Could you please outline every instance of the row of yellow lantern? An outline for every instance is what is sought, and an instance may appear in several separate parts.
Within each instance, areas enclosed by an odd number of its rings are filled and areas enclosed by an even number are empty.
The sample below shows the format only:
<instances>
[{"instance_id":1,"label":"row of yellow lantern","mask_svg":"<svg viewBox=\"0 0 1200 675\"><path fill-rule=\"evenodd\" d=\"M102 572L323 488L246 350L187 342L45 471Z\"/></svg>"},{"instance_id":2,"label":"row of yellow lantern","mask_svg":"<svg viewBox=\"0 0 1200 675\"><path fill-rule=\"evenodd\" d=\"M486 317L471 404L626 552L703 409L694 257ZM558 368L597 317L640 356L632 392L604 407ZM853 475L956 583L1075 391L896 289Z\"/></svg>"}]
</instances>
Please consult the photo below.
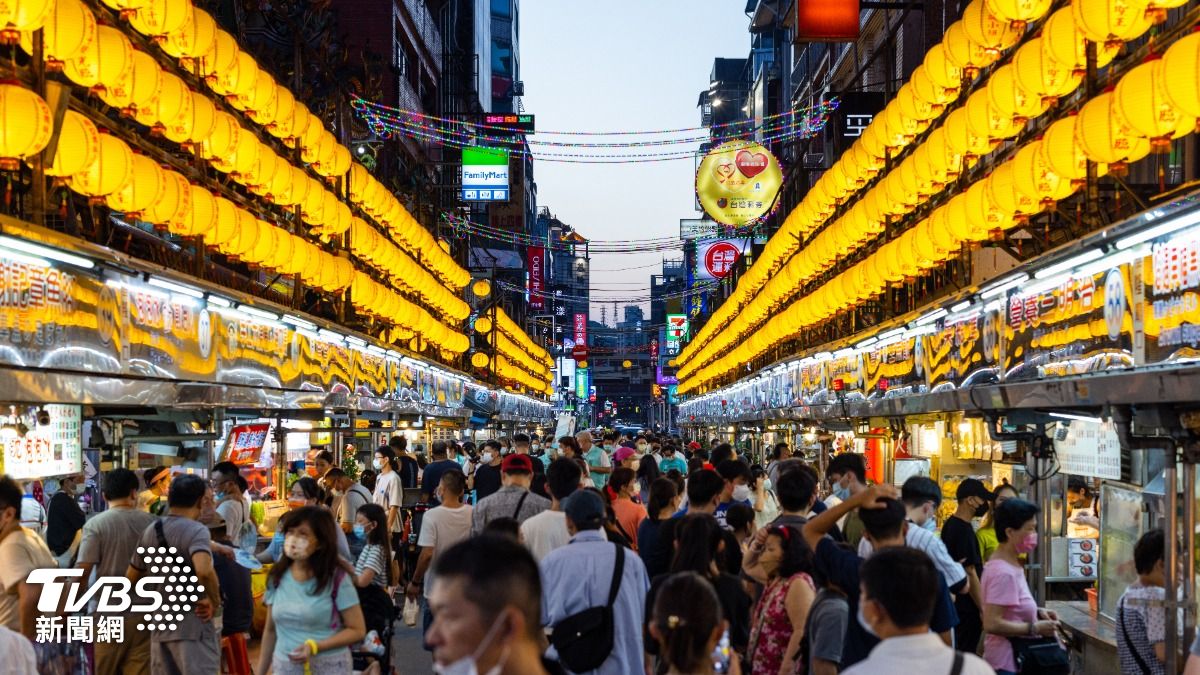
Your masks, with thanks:
<instances>
[{"instance_id":1,"label":"row of yellow lantern","mask_svg":"<svg viewBox=\"0 0 1200 675\"><path fill-rule=\"evenodd\" d=\"M535 360L540 362L548 369L554 366L553 358L545 349L532 340L517 323L507 315L502 308L497 308L497 325L500 330L515 338L521 348Z\"/></svg>"},{"instance_id":2,"label":"row of yellow lantern","mask_svg":"<svg viewBox=\"0 0 1200 675\"><path fill-rule=\"evenodd\" d=\"M65 178L70 189L93 198L104 198L110 207L182 236L203 235L207 244L233 258L282 273L299 275L308 285L330 293L344 291L354 283L365 288L358 291L357 308L412 328L445 350L461 352L466 350L466 337L435 321L427 312L355 271L350 260L329 254L309 242L257 217L225 198L212 195L208 190L190 184L182 174L163 168L144 155L134 153L121 139L98 131L89 119L73 111L66 112L57 155L47 171ZM34 92L13 83L0 85L0 110L10 114L17 110L28 110L36 119L49 117L49 107ZM43 129L37 133L42 148L50 134Z\"/></svg>"},{"instance_id":3,"label":"row of yellow lantern","mask_svg":"<svg viewBox=\"0 0 1200 675\"><path fill-rule=\"evenodd\" d=\"M977 90L894 171L780 271L780 263L795 252L797 239L818 226L882 169L885 157L907 146L939 116L945 104L955 98L964 73L989 65L1021 36L1013 30L1012 7L1001 9L975 0L948 30L944 41L933 48L886 109L872 121L861 137L819 181L781 227L782 237L775 236L711 324L743 327L720 335L720 344L713 344L717 329L702 330L680 356L683 377L711 359L765 319L772 307L792 296L797 285L876 236L891 218L905 215L1002 141L1016 135L1030 118L1043 114L1051 101L1074 90L1080 84L1088 39L1100 37L1110 40L1098 46L1099 66L1108 65L1118 50L1112 38L1133 39L1149 28L1151 15L1145 5L1131 13L1081 0L1057 12L1046 23L1042 35L1020 46L1012 62L994 70L985 87ZM1085 6L1103 20L1082 21L1077 18Z\"/></svg>"},{"instance_id":4,"label":"row of yellow lantern","mask_svg":"<svg viewBox=\"0 0 1200 675\"><path fill-rule=\"evenodd\" d=\"M496 347L497 356L506 359L510 364L526 373L532 381L537 381L541 387L550 384L552 378L549 368L532 358L505 334L499 331L494 331L489 337Z\"/></svg>"},{"instance_id":5,"label":"row of yellow lantern","mask_svg":"<svg viewBox=\"0 0 1200 675\"><path fill-rule=\"evenodd\" d=\"M985 178L934 211L927 218L850 269L774 315L765 324L727 354L699 368L690 368L682 378L681 391L692 391L750 361L804 327L814 325L881 292L886 286L915 278L957 255L964 243L986 240L1076 192L1085 177L1089 160L1097 164L1101 176L1115 164L1135 161L1148 155L1154 145L1194 132L1200 111L1200 34L1193 33L1172 44L1161 59L1153 59L1132 69L1121 78L1112 92L1105 92L1085 103L1078 115L1070 115L1048 126L1042 138L1027 144Z\"/></svg>"},{"instance_id":6,"label":"row of yellow lantern","mask_svg":"<svg viewBox=\"0 0 1200 675\"><path fill-rule=\"evenodd\" d=\"M160 69L152 56L136 50L118 29L100 25L80 0L58 0L47 7L43 25L47 60L52 67L60 64L70 79L97 92L108 104L126 110L140 122L162 130L166 137L179 143L200 144L212 133L215 142L204 145L203 152L216 166L280 205L306 204L305 217L325 237L341 234L348 227L350 212L327 190L278 157L231 117L217 111L211 100L189 89L181 79ZM300 145L302 159L323 177L340 177L356 167L352 201L383 225L412 252L436 248L431 236L360 166L308 108L258 66L229 33L218 29L210 15L180 0L166 2L118 3L134 28L157 41L164 51L204 78L208 87L288 146ZM430 253L434 271L457 291L470 276L442 251ZM37 23L23 23L22 44L31 52L31 30Z\"/></svg>"},{"instance_id":7,"label":"row of yellow lantern","mask_svg":"<svg viewBox=\"0 0 1200 675\"><path fill-rule=\"evenodd\" d=\"M47 38L49 58L65 61L67 76L82 86L99 87L99 95L106 103L126 111L141 123L161 130L167 138L185 145L254 192L281 206L301 205L302 216L324 240L342 234L350 227L351 209L321 183L279 156L229 114L218 110L208 98L188 88L181 79L161 68L151 55L133 49L128 39L115 28L96 25L92 13L77 0L58 0L43 31ZM392 197L389 212L371 208L370 192L361 202L374 217L390 216L408 227L391 229L416 246L431 246L432 238L411 219L401 219L402 206ZM191 44L228 52L233 40L214 40L215 25L206 13L196 10L193 22L184 25ZM241 70L255 74L256 90L273 105L282 101L294 106L294 99L266 73L258 70L252 59L239 58ZM450 302L454 295L440 285L420 284L415 288L426 300L450 313L464 317L465 304ZM310 157L316 171L330 175L344 175L351 166L350 153L335 143L331 161ZM330 146L334 138L317 121L305 127L324 134L313 140L313 148ZM236 107L252 106L243 95L229 97ZM75 155L77 165L88 163L85 147ZM229 83L217 80L212 86L228 95L234 90L221 89ZM458 272L451 278L459 280L468 273L449 262ZM104 48L90 59L87 46ZM21 43L30 50L31 40L26 33ZM256 119L261 123L276 118L259 114ZM169 49L179 55L202 53ZM197 34L209 37L195 40ZM173 46L180 40L167 40ZM414 236L420 230L426 237Z\"/></svg>"},{"instance_id":8,"label":"row of yellow lantern","mask_svg":"<svg viewBox=\"0 0 1200 675\"><path fill-rule=\"evenodd\" d=\"M350 227L350 249L361 259L382 273L386 274L398 283L425 297L431 306L457 321L465 320L470 314L470 306L456 295L445 288L422 266L418 264L398 247L362 219L354 217Z\"/></svg>"},{"instance_id":9,"label":"row of yellow lantern","mask_svg":"<svg viewBox=\"0 0 1200 675\"><path fill-rule=\"evenodd\" d=\"M523 369L513 364L504 356L497 355L494 372L502 378L514 381L530 391L549 395L553 393L553 389L550 383L530 374Z\"/></svg>"}]
</instances>

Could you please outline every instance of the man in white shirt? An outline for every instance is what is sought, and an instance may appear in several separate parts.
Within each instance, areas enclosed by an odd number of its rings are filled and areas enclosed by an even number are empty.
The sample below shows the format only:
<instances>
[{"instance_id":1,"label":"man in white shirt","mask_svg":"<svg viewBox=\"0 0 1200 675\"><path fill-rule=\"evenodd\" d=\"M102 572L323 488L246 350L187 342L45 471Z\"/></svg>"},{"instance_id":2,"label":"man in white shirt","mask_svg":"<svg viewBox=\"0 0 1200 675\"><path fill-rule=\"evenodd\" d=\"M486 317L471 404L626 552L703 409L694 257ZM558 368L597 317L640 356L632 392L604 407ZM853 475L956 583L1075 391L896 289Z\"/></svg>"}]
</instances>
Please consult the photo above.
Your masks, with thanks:
<instances>
[{"instance_id":1,"label":"man in white shirt","mask_svg":"<svg viewBox=\"0 0 1200 675\"><path fill-rule=\"evenodd\" d=\"M967 585L967 574L962 564L951 557L945 544L935 530L926 527L927 523L935 522L935 514L941 499L940 488L930 479L923 477L911 477L901 489L901 500L905 505L909 524L905 537L905 546L925 552L933 562L938 571L942 573L952 594L965 593ZM859 556L865 560L873 554L873 545L864 537L858 545Z\"/></svg>"},{"instance_id":2,"label":"man in white shirt","mask_svg":"<svg viewBox=\"0 0 1200 675\"><path fill-rule=\"evenodd\" d=\"M931 632L929 626L934 610L935 595L938 588L938 573L929 557L922 552L906 547L890 547L877 553L863 563L860 572L859 620L865 629L883 640L872 649L867 659L843 671L843 675L911 675L918 672L927 675L994 675L993 669L978 656L957 651L945 644L937 634Z\"/></svg>"},{"instance_id":3,"label":"man in white shirt","mask_svg":"<svg viewBox=\"0 0 1200 675\"><path fill-rule=\"evenodd\" d=\"M457 543L471 537L473 507L463 503L463 496L466 490L466 479L461 471L452 469L444 472L435 491L441 505L426 512L423 517L417 544L421 549L412 579L406 589L406 597L414 599L421 598L424 611L423 633L428 631L432 618L427 599L433 586L434 576L430 569L442 553Z\"/></svg>"},{"instance_id":4,"label":"man in white shirt","mask_svg":"<svg viewBox=\"0 0 1200 675\"><path fill-rule=\"evenodd\" d=\"M562 504L568 496L578 489L583 470L573 459L560 458L553 461L547 470L547 487L552 499L551 509L532 516L521 524L521 531L526 545L539 563L552 551L569 543L570 539Z\"/></svg>"}]
</instances>

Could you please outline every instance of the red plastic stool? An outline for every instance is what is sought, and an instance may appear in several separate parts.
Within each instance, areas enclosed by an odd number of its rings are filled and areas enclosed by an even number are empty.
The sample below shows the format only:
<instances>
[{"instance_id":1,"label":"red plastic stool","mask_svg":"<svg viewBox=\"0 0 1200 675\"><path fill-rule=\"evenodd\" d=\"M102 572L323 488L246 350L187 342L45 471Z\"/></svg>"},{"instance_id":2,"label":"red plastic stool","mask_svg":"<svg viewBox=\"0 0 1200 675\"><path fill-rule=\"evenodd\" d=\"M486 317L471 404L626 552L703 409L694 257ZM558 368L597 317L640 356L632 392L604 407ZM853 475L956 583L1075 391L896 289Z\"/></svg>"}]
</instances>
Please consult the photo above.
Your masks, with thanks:
<instances>
[{"instance_id":1,"label":"red plastic stool","mask_svg":"<svg viewBox=\"0 0 1200 675\"><path fill-rule=\"evenodd\" d=\"M237 633L222 638L222 675L253 675L250 665L245 635L241 633Z\"/></svg>"}]
</instances>

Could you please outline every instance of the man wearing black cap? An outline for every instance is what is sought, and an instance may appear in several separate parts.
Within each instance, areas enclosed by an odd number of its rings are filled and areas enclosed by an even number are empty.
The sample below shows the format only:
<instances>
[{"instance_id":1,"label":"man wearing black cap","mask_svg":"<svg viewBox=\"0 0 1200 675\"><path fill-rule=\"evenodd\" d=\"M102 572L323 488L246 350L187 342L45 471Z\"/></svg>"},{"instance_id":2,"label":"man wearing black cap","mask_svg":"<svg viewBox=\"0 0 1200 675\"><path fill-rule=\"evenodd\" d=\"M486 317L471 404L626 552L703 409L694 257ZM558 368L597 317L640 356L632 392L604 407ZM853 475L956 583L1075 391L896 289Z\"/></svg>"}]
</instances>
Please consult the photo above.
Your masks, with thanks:
<instances>
[{"instance_id":1,"label":"man wearing black cap","mask_svg":"<svg viewBox=\"0 0 1200 675\"><path fill-rule=\"evenodd\" d=\"M955 605L960 621L955 630L955 644L959 650L972 653L976 651L983 629L981 613L982 604L980 578L983 563L972 519L984 516L993 497L981 481L968 477L960 483L956 491L957 507L955 512L943 525L941 534L942 540L952 558L964 565L968 581L966 592L956 596Z\"/></svg>"},{"instance_id":2,"label":"man wearing black cap","mask_svg":"<svg viewBox=\"0 0 1200 675\"><path fill-rule=\"evenodd\" d=\"M544 624L553 628L571 616L588 609L603 606L608 602L617 558L617 544L606 541L602 531L606 510L603 499L596 491L586 489L573 492L562 504L571 537L569 544L551 551L539 565L543 582L542 607ZM622 553L624 561L618 581L619 587L612 605L613 634L612 651L594 672L603 675L614 675L643 672L643 638L641 630L649 581L645 566L637 554L625 548ZM552 646L546 655L550 658L560 658Z\"/></svg>"},{"instance_id":3,"label":"man wearing black cap","mask_svg":"<svg viewBox=\"0 0 1200 675\"><path fill-rule=\"evenodd\" d=\"M533 475L532 459L526 454L509 454L503 458L501 465L501 477L502 487L495 493L481 500L476 504L472 516L472 536L480 534L491 520L499 518L513 518L520 523L550 508L550 500L530 492Z\"/></svg>"}]
</instances>

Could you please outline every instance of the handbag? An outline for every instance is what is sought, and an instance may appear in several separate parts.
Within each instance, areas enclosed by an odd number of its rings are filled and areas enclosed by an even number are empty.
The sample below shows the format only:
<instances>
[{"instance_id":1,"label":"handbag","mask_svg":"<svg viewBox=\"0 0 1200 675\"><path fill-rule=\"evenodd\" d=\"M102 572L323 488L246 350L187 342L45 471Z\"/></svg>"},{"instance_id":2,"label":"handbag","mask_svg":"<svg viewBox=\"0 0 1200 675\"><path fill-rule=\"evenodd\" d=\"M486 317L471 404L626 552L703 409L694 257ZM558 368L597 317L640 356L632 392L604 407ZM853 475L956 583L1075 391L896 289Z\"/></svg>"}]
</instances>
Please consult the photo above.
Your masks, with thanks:
<instances>
[{"instance_id":1,"label":"handbag","mask_svg":"<svg viewBox=\"0 0 1200 675\"><path fill-rule=\"evenodd\" d=\"M555 625L550 640L562 665L572 672L586 672L599 668L612 652L614 643L614 625L613 608L619 589L624 566L624 547L614 543L616 555L608 600L605 605L590 608L567 617Z\"/></svg>"},{"instance_id":2,"label":"handbag","mask_svg":"<svg viewBox=\"0 0 1200 675\"><path fill-rule=\"evenodd\" d=\"M1068 654L1055 637L1010 637L1009 640L1014 652L1014 659L1018 675L1069 675L1070 667Z\"/></svg>"}]
</instances>

